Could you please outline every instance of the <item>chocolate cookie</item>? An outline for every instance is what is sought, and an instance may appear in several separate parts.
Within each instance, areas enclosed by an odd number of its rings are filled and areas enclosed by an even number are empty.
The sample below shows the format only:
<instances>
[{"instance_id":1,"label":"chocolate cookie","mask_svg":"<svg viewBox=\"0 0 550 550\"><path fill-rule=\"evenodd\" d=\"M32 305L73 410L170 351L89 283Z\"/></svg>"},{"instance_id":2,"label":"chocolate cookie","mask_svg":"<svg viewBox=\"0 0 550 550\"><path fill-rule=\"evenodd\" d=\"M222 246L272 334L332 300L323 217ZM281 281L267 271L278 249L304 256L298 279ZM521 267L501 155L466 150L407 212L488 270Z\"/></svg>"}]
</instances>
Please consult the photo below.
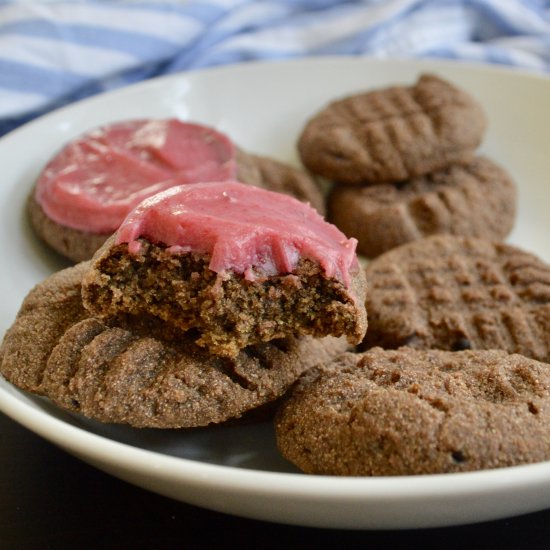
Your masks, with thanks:
<instances>
[{"instance_id":1,"label":"chocolate cookie","mask_svg":"<svg viewBox=\"0 0 550 550\"><path fill-rule=\"evenodd\" d=\"M358 239L358 251L369 257L374 257L396 246L431 235L443 233L500 240L507 236L514 224L516 211L516 187L507 173L488 158L479 157L467 164L454 164L444 169L397 184L388 183L361 187L353 186L334 186L328 200L329 220L336 225L347 235Z\"/></svg>"},{"instance_id":2,"label":"chocolate cookie","mask_svg":"<svg viewBox=\"0 0 550 550\"><path fill-rule=\"evenodd\" d=\"M474 349L501 349L550 363L550 267L535 256L511 245L479 239L444 235L431 237L403 245L387 252L370 262L366 269L369 292L367 299L367 308L369 315L369 329L363 345L367 348L373 346L395 348L405 345L420 349L434 348L447 350Z\"/></svg>"},{"instance_id":3,"label":"chocolate cookie","mask_svg":"<svg viewBox=\"0 0 550 550\"><path fill-rule=\"evenodd\" d=\"M503 351L491 350L455 352L404 348L393 350L374 349L362 354L345 354L328 367L307 371L277 413L275 423L278 445L283 455L305 472L317 474L363 476L390 476L461 472L550 460L550 371L548 365L519 355L510 355Z\"/></svg>"},{"instance_id":4,"label":"chocolate cookie","mask_svg":"<svg viewBox=\"0 0 550 550\"><path fill-rule=\"evenodd\" d=\"M469 161L482 139L487 122L480 105L470 96L450 83L434 75L422 75L413 87L391 87L350 96L331 103L308 122L299 138L298 147L304 165L314 173L335 181L352 185L404 180L444 168L451 163Z\"/></svg>"},{"instance_id":5,"label":"chocolate cookie","mask_svg":"<svg viewBox=\"0 0 550 550\"><path fill-rule=\"evenodd\" d=\"M346 335L352 345L359 343L365 334L367 323L365 307L366 283L355 252L355 242L321 217L311 206L281 194L251 187L238 182L225 181L183 185L171 188L144 201L129 214L116 233L96 254L83 282L84 306L97 317L108 318L122 314L156 316L182 331L193 329L198 333L196 342L218 355L233 357L246 346L288 336L309 335L316 337Z\"/></svg>"},{"instance_id":6,"label":"chocolate cookie","mask_svg":"<svg viewBox=\"0 0 550 550\"><path fill-rule=\"evenodd\" d=\"M89 266L81 264L54 275L35 288L25 300L14 324L8 331L0 349L0 371L6 379L25 390L48 397L59 406L103 422L125 423L138 427L174 428L200 426L239 417L280 397L301 373L316 364L332 358L347 349L347 344L340 339L287 338L247 348L232 360L209 355L194 344L191 338L176 334L161 321L144 316L105 323L86 314L80 299L82 274Z\"/></svg>"},{"instance_id":7,"label":"chocolate cookie","mask_svg":"<svg viewBox=\"0 0 550 550\"><path fill-rule=\"evenodd\" d=\"M192 253L173 255L167 246L159 246L142 239L140 255L129 254L127 244L117 245L112 236L93 258L91 268L84 278L83 291L84 305L95 315L104 319L123 314L137 315L150 314L164 320L170 325L183 331L194 329L193 338L197 344L220 356L234 357L246 346L292 335L308 334L316 337L346 335L351 343L358 344L365 334L367 323L365 308L366 284L363 270L354 273L350 289L337 279L325 277L320 265L306 259L300 261L293 272L250 281L240 274L230 273L221 278L209 268L212 256Z\"/></svg>"},{"instance_id":8,"label":"chocolate cookie","mask_svg":"<svg viewBox=\"0 0 550 550\"><path fill-rule=\"evenodd\" d=\"M46 214L35 198L34 188L27 200L27 211L29 220L36 235L53 250L68 259L75 262L81 262L90 259L106 240L110 234L96 234L75 229L59 224L47 216Z\"/></svg>"},{"instance_id":9,"label":"chocolate cookie","mask_svg":"<svg viewBox=\"0 0 550 550\"><path fill-rule=\"evenodd\" d=\"M303 202L309 203L313 207L321 214L325 214L325 200L318 184L312 176L306 172L271 158L252 154L237 149L236 157L237 161L237 179L243 183L292 196Z\"/></svg>"},{"instance_id":10,"label":"chocolate cookie","mask_svg":"<svg viewBox=\"0 0 550 550\"><path fill-rule=\"evenodd\" d=\"M35 286L23 301L15 321L5 334L0 350L0 371L4 377L17 386L30 392L39 393L42 380L42 373L49 354L63 333L73 324L90 316L82 305L80 280L89 266L84 262L73 267L57 272L45 281Z\"/></svg>"}]
</instances>

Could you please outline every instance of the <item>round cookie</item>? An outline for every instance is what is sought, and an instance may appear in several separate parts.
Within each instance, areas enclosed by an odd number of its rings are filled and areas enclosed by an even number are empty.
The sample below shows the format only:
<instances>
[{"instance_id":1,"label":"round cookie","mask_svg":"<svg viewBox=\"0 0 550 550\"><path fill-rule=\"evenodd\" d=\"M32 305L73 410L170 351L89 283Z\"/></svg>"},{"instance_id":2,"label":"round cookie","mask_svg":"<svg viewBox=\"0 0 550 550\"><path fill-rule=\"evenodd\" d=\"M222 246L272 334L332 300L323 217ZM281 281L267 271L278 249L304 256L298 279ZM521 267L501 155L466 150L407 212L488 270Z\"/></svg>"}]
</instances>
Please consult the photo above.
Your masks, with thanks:
<instances>
[{"instance_id":1,"label":"round cookie","mask_svg":"<svg viewBox=\"0 0 550 550\"><path fill-rule=\"evenodd\" d=\"M346 345L334 338L315 340L311 338L280 340L245 348L236 358L228 359L208 354L186 337L166 343L163 339L118 326L110 327L91 317L75 325L64 334L47 362L41 389L55 404L102 422L124 423L135 427L186 428L218 423L237 418L280 397L305 370L342 352Z\"/></svg>"},{"instance_id":2,"label":"round cookie","mask_svg":"<svg viewBox=\"0 0 550 550\"><path fill-rule=\"evenodd\" d=\"M548 365L519 355L510 355L503 351L489 350L455 352L404 348L389 350L374 348L362 354L345 353L331 365L306 372L278 411L275 420L277 443L282 454L305 472L314 474L360 476L390 476L462 472L550 460L550 371Z\"/></svg>"},{"instance_id":3,"label":"round cookie","mask_svg":"<svg viewBox=\"0 0 550 550\"><path fill-rule=\"evenodd\" d=\"M452 163L468 161L482 140L486 125L486 119L481 107L470 95L435 75L425 74L411 87L397 86L350 96L331 103L308 122L299 138L298 148L303 164L314 173L334 181L352 185L405 180L443 168Z\"/></svg>"},{"instance_id":4,"label":"round cookie","mask_svg":"<svg viewBox=\"0 0 550 550\"><path fill-rule=\"evenodd\" d=\"M48 397L59 406L103 422L125 423L137 427L175 428L201 426L233 419L279 398L304 371L318 363L331 359L349 348L345 340L329 337L321 339L292 337L246 348L233 359L212 356L196 346L190 337L184 336L157 319L145 316L124 318L109 322L100 321L85 311L80 297L82 276L89 266L83 263L53 275L34 289L25 300L13 325L5 335L0 351L0 371L5 378L22 389Z\"/></svg>"},{"instance_id":5,"label":"round cookie","mask_svg":"<svg viewBox=\"0 0 550 550\"><path fill-rule=\"evenodd\" d=\"M135 315L146 313L160 318L184 331L194 329L197 344L214 354L232 357L246 346L288 336L308 335L316 337L345 335L354 346L361 342L367 328L365 276L355 253L355 240L349 239L308 205L282 194L251 188L238 182L225 181L176 186L142 203L130 213L118 230L95 255L83 280L83 300L86 308L98 317L109 318L124 313Z\"/></svg>"},{"instance_id":6,"label":"round cookie","mask_svg":"<svg viewBox=\"0 0 550 550\"><path fill-rule=\"evenodd\" d=\"M504 170L487 158L478 157L469 163L452 165L444 169L397 184L389 183L359 187L355 186L334 186L328 200L328 219L347 235L358 239L358 251L368 257L374 257L396 246L428 236L443 233L500 240L506 237L511 230L515 220L517 196L515 184Z\"/></svg>"},{"instance_id":7,"label":"round cookie","mask_svg":"<svg viewBox=\"0 0 550 550\"><path fill-rule=\"evenodd\" d=\"M200 181L219 181L238 178L245 183L291 195L310 204L324 214L324 199L316 181L305 172L280 162L241 151L223 134L205 126L169 119L165 120L140 120L119 122L87 132L66 145L45 167L28 199L28 213L31 224L39 237L57 252L76 262L87 260L118 227L130 210L145 198L171 186Z\"/></svg>"},{"instance_id":8,"label":"round cookie","mask_svg":"<svg viewBox=\"0 0 550 550\"><path fill-rule=\"evenodd\" d=\"M31 290L23 301L15 320L4 336L0 351L0 371L4 377L15 385L30 392L41 393L42 374L49 354L63 333L73 324L90 316L82 304L80 282L88 267L88 263L84 262L57 272Z\"/></svg>"},{"instance_id":9,"label":"round cookie","mask_svg":"<svg viewBox=\"0 0 550 550\"><path fill-rule=\"evenodd\" d=\"M441 235L412 242L393 249L372 260L365 268L369 290L366 303L369 319L369 328L362 348L376 347L395 348L405 345L419 349L501 349L550 363L550 267L535 256L511 245L473 238Z\"/></svg>"},{"instance_id":10,"label":"round cookie","mask_svg":"<svg viewBox=\"0 0 550 550\"><path fill-rule=\"evenodd\" d=\"M74 262L88 261L107 239L111 234L96 234L75 229L62 225L49 218L36 199L34 188L27 200L27 211L30 223L36 235L52 249L66 258Z\"/></svg>"}]
</instances>

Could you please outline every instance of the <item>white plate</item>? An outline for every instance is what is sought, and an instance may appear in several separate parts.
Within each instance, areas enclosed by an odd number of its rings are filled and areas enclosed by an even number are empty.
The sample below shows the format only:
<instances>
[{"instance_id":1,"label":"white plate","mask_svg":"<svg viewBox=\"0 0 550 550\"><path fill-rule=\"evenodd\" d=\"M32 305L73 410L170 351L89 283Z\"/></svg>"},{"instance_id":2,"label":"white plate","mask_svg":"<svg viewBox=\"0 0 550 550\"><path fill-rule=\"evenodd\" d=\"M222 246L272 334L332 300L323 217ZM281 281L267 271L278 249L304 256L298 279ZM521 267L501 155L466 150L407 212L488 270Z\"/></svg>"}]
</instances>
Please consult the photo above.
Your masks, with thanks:
<instances>
[{"instance_id":1,"label":"white plate","mask_svg":"<svg viewBox=\"0 0 550 550\"><path fill-rule=\"evenodd\" d=\"M328 58L266 64L248 64L157 79L75 104L31 123L0 140L1 185L0 190L0 217L4 230L0 277L3 304L0 314L0 335L10 326L24 296L33 285L64 264L35 241L26 224L23 204L38 172L51 155L70 138L103 122L138 117L176 117L206 123L228 133L239 145L248 150L297 163L295 140L306 119L332 98L360 90L397 83L412 83L421 71L433 71L466 88L484 104L491 126L481 149L505 166L517 180L520 196L519 219L510 240L550 260L548 200L550 117L550 79L494 68L466 66L448 62L383 61L357 58ZM476 473L392 478L336 478L300 474L278 455L270 425L178 431L135 430L118 426L105 426L59 411L44 400L27 396L0 378L0 408L12 418L81 459L134 484L180 500L219 511L260 519L307 526L343 528L399 528L440 526L495 519L550 507L550 462Z\"/></svg>"}]
</instances>

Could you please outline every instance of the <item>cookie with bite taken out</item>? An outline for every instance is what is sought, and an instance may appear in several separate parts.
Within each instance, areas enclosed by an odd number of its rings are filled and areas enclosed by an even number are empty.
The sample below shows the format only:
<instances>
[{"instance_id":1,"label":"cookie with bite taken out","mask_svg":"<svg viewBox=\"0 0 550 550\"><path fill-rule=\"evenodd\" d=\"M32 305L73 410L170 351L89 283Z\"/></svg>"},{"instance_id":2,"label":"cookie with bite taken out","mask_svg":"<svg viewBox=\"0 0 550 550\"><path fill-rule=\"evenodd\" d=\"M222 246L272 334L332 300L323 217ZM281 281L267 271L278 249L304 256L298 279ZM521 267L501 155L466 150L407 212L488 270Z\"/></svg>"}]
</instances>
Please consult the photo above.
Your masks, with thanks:
<instances>
[{"instance_id":1,"label":"cookie with bite taken out","mask_svg":"<svg viewBox=\"0 0 550 550\"><path fill-rule=\"evenodd\" d=\"M247 346L289 336L346 336L352 345L362 341L367 325L365 306L366 282L355 252L356 241L345 237L336 227L328 223L311 207L291 197L231 181L184 185L169 189L146 200L130 213L119 229L94 256L90 270L83 278L83 302L93 315L106 319L122 315L153 315L183 332L194 331L197 343L214 354L231 357Z\"/></svg>"}]
</instances>

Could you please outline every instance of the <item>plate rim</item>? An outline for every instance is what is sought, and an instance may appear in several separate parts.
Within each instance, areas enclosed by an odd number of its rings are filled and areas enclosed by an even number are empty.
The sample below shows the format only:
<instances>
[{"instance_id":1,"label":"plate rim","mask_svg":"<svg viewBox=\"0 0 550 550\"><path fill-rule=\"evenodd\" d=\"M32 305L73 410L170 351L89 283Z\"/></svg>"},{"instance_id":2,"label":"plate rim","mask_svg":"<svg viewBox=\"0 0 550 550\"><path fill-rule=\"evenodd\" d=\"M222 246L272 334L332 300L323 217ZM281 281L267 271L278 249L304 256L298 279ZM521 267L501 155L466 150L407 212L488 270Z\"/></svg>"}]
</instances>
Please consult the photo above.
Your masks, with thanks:
<instances>
[{"instance_id":1,"label":"plate rim","mask_svg":"<svg viewBox=\"0 0 550 550\"><path fill-rule=\"evenodd\" d=\"M180 479L188 482L198 469L203 475L200 482L215 487L235 488L250 493L274 491L294 497L305 492L311 497L332 502L337 499L354 500L358 502L375 501L381 497L402 501L404 496L413 500L423 497L463 494L473 496L489 490L496 494L509 491L513 487L540 484L542 478L550 485L550 461L490 470L445 474L387 477L343 477L269 471L208 463L198 460L173 456L124 443L71 424L29 404L25 399L17 398L17 394L26 394L13 386L13 392L6 389L0 383L0 411L43 438L74 454L91 453L100 461L115 457L129 467L142 469L141 458L153 458L172 471L182 469L186 470ZM111 98L162 86L164 82L200 78L204 75L241 71L253 71L260 67L272 67L276 65L324 65L334 63L356 65L401 65L412 66L419 71L429 67L433 70L440 68L471 72L507 75L505 77L534 79L550 86L550 75L510 67L436 58L411 59L407 58L387 59L364 56L320 56L316 57L249 62L206 68L160 76L80 100L47 113L18 127L0 138L0 148L33 130L34 125L47 124L49 120ZM267 481L261 490L252 482L258 478ZM44 423L51 423L52 429L44 434ZM503 470L510 475L505 485L502 480ZM101 442L96 446L83 440L91 437L92 442ZM128 454L137 453L137 459ZM113 451L122 451L118 456Z\"/></svg>"},{"instance_id":2,"label":"plate rim","mask_svg":"<svg viewBox=\"0 0 550 550\"><path fill-rule=\"evenodd\" d=\"M363 487L360 492L357 484L373 485L372 490L380 490L376 485L384 484L395 485L400 492L404 487L409 491L419 491L417 485L427 485L427 481L439 482L443 479L456 486L463 493L471 492L465 486L465 482L471 481L474 494L479 490L479 477L488 477L490 487L496 482L495 489L502 488L501 480L491 479L505 471L514 474L524 473L528 470L547 470L550 482L550 461L508 467L465 472L395 476L338 476L311 474L296 472L280 472L213 464L198 460L175 456L134 446L90 431L50 415L45 411L31 407L8 392L0 386L0 410L10 418L31 430L46 419L58 430L46 436L41 436L59 446L65 446L60 435L66 435L72 443L75 451L81 452L82 437L89 438L106 446L106 448L92 447L92 453L99 459L111 457L110 451L114 449L135 452L140 455L162 461L169 467L177 467L182 464L192 468L197 466L204 467L209 475L207 482L218 484L211 476L230 470L236 476L246 480L259 475L271 478L277 489L281 481L298 481L311 485L322 482L331 490L338 489L348 484L344 491L348 496L350 488L356 496L363 496ZM435 490L435 494L443 494L447 492L440 484ZM26 397L25 392L14 387L14 391ZM327 496L333 497L340 491L336 491ZM518 480L508 479L508 485ZM125 462L128 455L124 454ZM434 492L432 487L429 494Z\"/></svg>"},{"instance_id":3,"label":"plate rim","mask_svg":"<svg viewBox=\"0 0 550 550\"><path fill-rule=\"evenodd\" d=\"M194 78L227 72L255 70L259 67L264 68L279 65L308 65L332 63L342 64L347 63L353 64L396 65L416 66L420 69L424 66L450 68L478 72L500 74L504 76L525 78L550 82L550 75L533 69L451 58L428 57L416 58L399 57L385 58L368 55L321 55L317 56L292 58L281 58L269 60L249 60L231 64L192 69L184 71L156 76L86 97L56 108L28 121L8 132L0 137L0 145L6 138L11 138L35 124L41 124L50 117L58 116L62 113L76 108L119 95L125 95L137 89L145 89L149 87L157 87L164 82L181 79Z\"/></svg>"}]
</instances>

